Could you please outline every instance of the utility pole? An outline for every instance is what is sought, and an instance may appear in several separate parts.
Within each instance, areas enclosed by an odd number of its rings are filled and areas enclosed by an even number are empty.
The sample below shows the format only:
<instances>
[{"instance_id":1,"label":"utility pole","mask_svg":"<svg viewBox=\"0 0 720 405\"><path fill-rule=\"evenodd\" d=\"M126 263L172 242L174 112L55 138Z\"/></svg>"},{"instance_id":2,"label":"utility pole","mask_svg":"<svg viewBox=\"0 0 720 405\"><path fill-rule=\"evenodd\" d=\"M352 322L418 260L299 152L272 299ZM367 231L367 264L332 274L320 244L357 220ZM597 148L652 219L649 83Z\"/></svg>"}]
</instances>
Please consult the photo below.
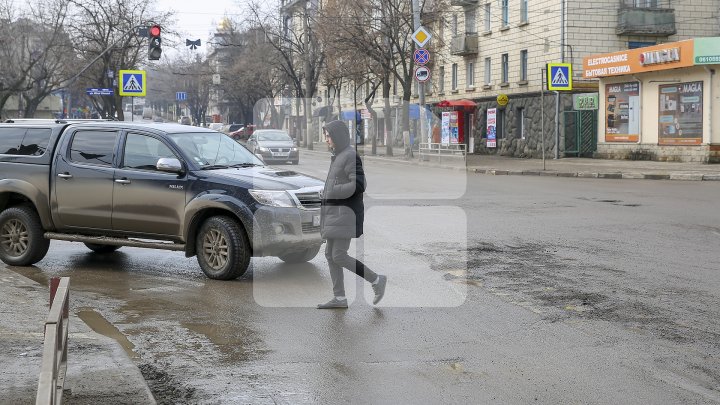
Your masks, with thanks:
<instances>
[{"instance_id":1,"label":"utility pole","mask_svg":"<svg viewBox=\"0 0 720 405\"><path fill-rule=\"evenodd\" d=\"M310 38L309 16L309 9L312 4L311 0L307 0L303 6L304 7L303 16L303 37L304 59L304 73L305 71L304 84L305 89L304 96L305 107L304 109L306 125L305 134L303 141L303 145L309 150L313 150L313 134L311 134L312 120L312 114L311 110L312 106L312 98L311 83L312 79L311 62L310 62L313 52L311 52L312 42Z\"/></svg>"}]
</instances>

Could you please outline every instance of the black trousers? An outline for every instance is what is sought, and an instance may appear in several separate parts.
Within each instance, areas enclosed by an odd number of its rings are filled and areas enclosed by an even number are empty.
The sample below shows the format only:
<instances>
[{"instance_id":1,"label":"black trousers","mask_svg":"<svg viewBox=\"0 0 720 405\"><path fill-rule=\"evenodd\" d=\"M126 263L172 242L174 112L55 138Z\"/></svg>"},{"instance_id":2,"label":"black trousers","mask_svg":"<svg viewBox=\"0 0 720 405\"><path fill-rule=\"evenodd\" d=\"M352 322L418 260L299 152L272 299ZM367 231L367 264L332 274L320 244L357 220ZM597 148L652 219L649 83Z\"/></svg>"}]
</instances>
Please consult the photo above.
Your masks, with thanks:
<instances>
[{"instance_id":1,"label":"black trousers","mask_svg":"<svg viewBox=\"0 0 720 405\"><path fill-rule=\"evenodd\" d=\"M377 274L368 268L361 262L349 255L348 251L350 244L350 239L342 239L327 239L327 243L325 253L329 265L331 278L333 283L333 291L335 296L345 296L343 268L347 269L353 272L358 276L363 278L369 282L376 281Z\"/></svg>"}]
</instances>

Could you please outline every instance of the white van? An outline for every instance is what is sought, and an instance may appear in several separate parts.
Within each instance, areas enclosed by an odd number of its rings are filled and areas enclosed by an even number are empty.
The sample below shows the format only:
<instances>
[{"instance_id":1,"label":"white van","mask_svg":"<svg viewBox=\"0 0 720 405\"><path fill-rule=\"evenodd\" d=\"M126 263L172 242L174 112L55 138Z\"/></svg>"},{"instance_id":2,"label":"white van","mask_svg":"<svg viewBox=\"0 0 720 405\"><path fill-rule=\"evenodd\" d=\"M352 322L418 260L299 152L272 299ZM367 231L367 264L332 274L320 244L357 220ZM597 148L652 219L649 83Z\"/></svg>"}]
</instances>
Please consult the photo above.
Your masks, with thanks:
<instances>
[{"instance_id":1,"label":"white van","mask_svg":"<svg viewBox=\"0 0 720 405\"><path fill-rule=\"evenodd\" d=\"M152 108L144 108L142 112L142 118L145 119L152 119L153 117L153 112Z\"/></svg>"}]
</instances>

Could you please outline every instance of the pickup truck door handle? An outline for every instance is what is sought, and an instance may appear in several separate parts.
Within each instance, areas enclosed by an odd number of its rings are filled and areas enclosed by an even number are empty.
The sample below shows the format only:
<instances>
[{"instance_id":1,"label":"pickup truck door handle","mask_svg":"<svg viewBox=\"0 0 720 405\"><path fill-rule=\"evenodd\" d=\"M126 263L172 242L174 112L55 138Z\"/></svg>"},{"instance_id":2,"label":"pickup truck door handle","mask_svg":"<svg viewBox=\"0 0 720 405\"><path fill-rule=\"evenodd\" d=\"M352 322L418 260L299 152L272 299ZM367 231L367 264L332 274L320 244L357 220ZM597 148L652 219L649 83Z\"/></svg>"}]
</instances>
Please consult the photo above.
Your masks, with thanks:
<instances>
[{"instance_id":1,"label":"pickup truck door handle","mask_svg":"<svg viewBox=\"0 0 720 405\"><path fill-rule=\"evenodd\" d=\"M57 176L64 179L68 179L73 177L74 176L68 173L58 173L58 175Z\"/></svg>"},{"instance_id":2,"label":"pickup truck door handle","mask_svg":"<svg viewBox=\"0 0 720 405\"><path fill-rule=\"evenodd\" d=\"M125 184L130 184L131 182L131 181L125 178L121 179L116 179L115 181L116 183Z\"/></svg>"}]
</instances>

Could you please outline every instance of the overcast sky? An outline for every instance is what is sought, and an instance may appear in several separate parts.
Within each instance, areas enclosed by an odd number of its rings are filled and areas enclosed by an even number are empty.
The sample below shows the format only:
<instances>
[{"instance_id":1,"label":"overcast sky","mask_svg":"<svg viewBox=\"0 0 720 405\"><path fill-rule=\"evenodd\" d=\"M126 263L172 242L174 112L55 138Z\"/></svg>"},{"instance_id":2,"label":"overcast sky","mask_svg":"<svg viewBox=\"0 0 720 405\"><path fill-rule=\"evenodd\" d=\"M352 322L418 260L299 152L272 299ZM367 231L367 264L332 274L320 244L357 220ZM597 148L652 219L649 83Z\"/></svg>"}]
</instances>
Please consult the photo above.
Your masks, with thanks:
<instances>
[{"instance_id":1,"label":"overcast sky","mask_svg":"<svg viewBox=\"0 0 720 405\"><path fill-rule=\"evenodd\" d=\"M182 33L182 45L183 47L185 39L195 40L201 38L202 46L200 50L204 52L206 49L206 42L215 30L218 24L226 15L232 18L237 19L243 11L240 7L238 0L155 0L157 10L172 10L176 11L177 24L175 30ZM164 52L172 53L172 51L163 47Z\"/></svg>"}]
</instances>

